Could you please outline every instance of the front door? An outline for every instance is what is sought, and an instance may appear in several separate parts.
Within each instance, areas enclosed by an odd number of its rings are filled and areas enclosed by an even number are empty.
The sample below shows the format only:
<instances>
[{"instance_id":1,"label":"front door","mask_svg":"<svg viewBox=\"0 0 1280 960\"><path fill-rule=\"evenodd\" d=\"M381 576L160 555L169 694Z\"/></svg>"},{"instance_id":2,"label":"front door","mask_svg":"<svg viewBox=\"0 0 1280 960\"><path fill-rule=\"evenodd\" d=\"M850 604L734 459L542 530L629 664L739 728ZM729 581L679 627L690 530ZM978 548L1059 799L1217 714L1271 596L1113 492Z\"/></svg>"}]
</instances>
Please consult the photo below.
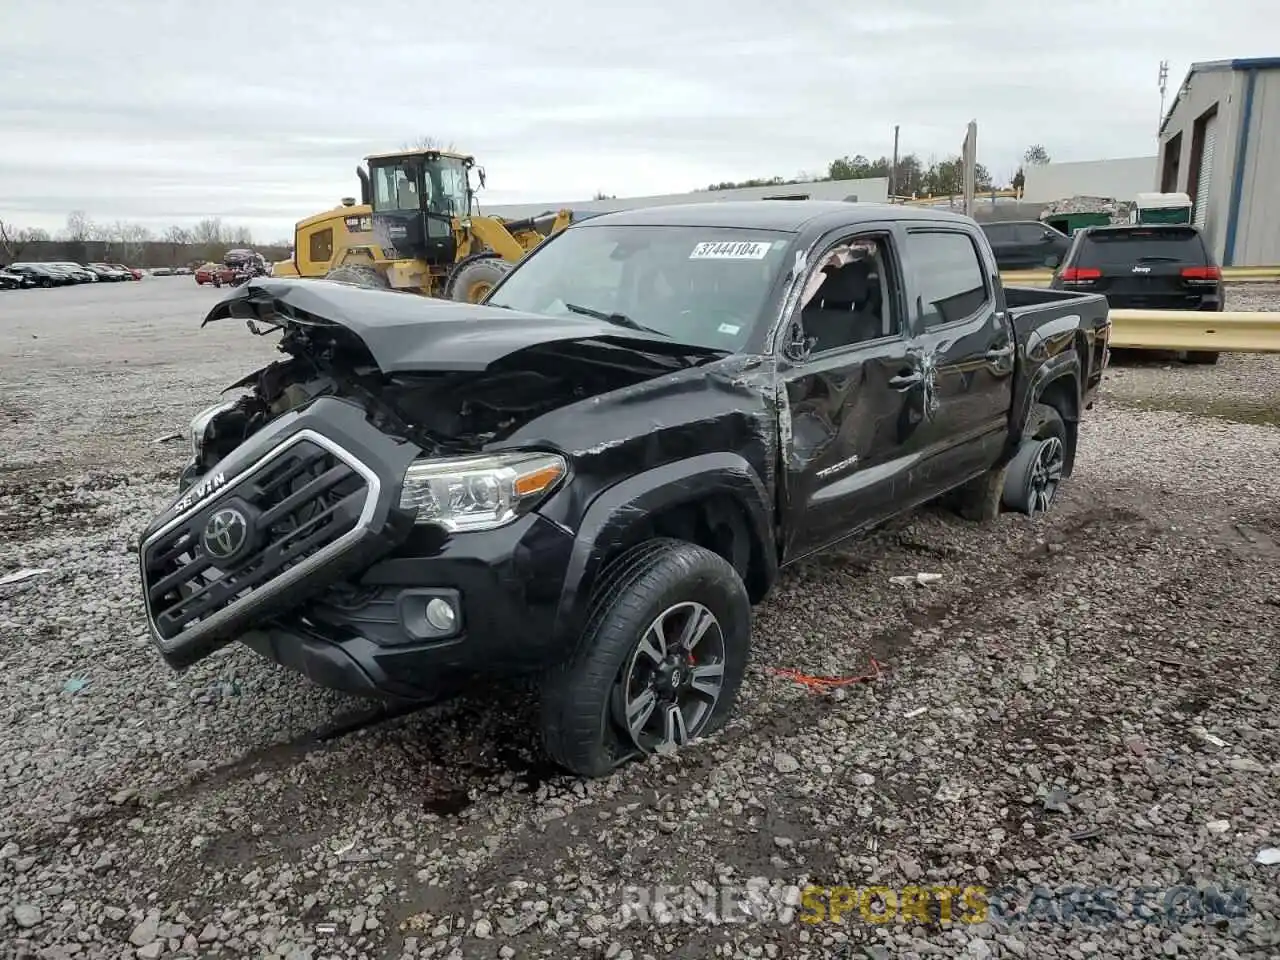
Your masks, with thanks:
<instances>
[{"instance_id":1,"label":"front door","mask_svg":"<svg viewBox=\"0 0 1280 960\"><path fill-rule=\"evenodd\" d=\"M784 360L781 369L785 398L781 398L783 495L788 535L783 558L791 560L824 547L893 514L911 495L910 473L919 454L916 433L920 420L905 330L899 255L890 226L839 238L827 246L804 282L811 294L797 315L809 349L801 358Z\"/></svg>"},{"instance_id":2,"label":"front door","mask_svg":"<svg viewBox=\"0 0 1280 960\"><path fill-rule=\"evenodd\" d=\"M960 225L932 224L909 228L906 234L907 261L912 264L915 302L911 305L918 361L921 367L921 399L927 416L919 431L922 461L917 480L923 494L936 495L988 468L998 457L1006 440L1012 399L1016 347L999 288L995 262L984 255L974 236Z\"/></svg>"}]
</instances>

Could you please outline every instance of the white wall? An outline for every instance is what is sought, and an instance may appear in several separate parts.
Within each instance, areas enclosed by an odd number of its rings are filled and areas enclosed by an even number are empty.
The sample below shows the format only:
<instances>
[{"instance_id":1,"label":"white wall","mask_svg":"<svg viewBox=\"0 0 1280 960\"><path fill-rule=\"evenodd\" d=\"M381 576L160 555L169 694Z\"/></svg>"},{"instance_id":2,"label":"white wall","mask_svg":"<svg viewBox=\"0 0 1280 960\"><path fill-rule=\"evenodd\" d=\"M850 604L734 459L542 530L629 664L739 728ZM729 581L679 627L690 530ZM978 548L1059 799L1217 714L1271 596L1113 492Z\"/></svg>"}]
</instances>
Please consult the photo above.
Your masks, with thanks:
<instances>
[{"instance_id":1,"label":"white wall","mask_svg":"<svg viewBox=\"0 0 1280 960\"><path fill-rule=\"evenodd\" d=\"M701 191L681 194L604 200L549 200L543 203L503 204L485 204L483 190L479 195L481 213L510 218L526 217L566 208L586 212L606 212L652 206L734 200L754 200L780 196L789 197L804 195L817 200L843 200L855 196L859 202L885 203L888 198L888 178L816 182L712 191Z\"/></svg>"},{"instance_id":2,"label":"white wall","mask_svg":"<svg viewBox=\"0 0 1280 960\"><path fill-rule=\"evenodd\" d=\"M1025 167L1024 201L1046 203L1079 195L1103 197L1120 200L1132 200L1137 193L1158 190L1157 156L1105 160L1051 163L1046 165Z\"/></svg>"}]
</instances>

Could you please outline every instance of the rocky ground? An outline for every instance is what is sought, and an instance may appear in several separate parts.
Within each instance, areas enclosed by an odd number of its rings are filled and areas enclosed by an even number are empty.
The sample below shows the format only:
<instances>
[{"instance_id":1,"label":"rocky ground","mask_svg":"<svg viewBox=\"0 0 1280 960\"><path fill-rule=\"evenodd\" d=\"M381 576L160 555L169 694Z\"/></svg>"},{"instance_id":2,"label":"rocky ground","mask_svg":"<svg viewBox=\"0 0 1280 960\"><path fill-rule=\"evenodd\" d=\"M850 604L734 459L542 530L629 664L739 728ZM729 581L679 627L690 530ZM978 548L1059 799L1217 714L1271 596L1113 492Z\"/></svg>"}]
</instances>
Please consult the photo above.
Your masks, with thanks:
<instances>
[{"instance_id":1,"label":"rocky ground","mask_svg":"<svg viewBox=\"0 0 1280 960\"><path fill-rule=\"evenodd\" d=\"M176 676L147 645L131 548L148 517L170 495L183 444L155 444L271 348L234 324L194 331L213 294L182 278L152 278L140 284L0 294L0 577L24 567L49 571L0 588L0 956L56 958L283 957L773 957L1268 957L1280 954L1280 866L1257 862L1261 851L1280 846L1280 487L1280 357L1226 357L1214 368L1151 361L1114 368L1084 428L1078 467L1055 514L1040 524L1009 516L985 529L927 509L846 550L789 572L757 616L755 656L736 721L713 741L588 783L556 775L538 760L526 702L498 711L485 696L390 719L232 648ZM877 673L873 680L817 692L777 671L844 677ZM1232 307L1280 309L1278 290L1234 289ZM891 576L939 572L930 586L891 584Z\"/></svg>"}]
</instances>

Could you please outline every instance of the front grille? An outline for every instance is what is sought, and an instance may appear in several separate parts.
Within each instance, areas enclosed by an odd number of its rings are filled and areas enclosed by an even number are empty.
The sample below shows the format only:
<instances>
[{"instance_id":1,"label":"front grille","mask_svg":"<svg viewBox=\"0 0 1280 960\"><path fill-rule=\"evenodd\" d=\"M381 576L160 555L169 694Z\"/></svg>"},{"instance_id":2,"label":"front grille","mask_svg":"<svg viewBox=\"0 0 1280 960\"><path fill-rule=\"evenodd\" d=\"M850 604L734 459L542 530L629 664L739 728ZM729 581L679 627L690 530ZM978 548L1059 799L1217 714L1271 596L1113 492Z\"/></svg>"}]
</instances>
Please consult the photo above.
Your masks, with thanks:
<instances>
[{"instance_id":1,"label":"front grille","mask_svg":"<svg viewBox=\"0 0 1280 960\"><path fill-rule=\"evenodd\" d=\"M227 486L200 509L146 542L142 555L143 585L148 615L157 634L166 642L200 630L201 626L237 608L356 529L374 492L364 474L337 452L309 438L286 445Z\"/></svg>"}]
</instances>

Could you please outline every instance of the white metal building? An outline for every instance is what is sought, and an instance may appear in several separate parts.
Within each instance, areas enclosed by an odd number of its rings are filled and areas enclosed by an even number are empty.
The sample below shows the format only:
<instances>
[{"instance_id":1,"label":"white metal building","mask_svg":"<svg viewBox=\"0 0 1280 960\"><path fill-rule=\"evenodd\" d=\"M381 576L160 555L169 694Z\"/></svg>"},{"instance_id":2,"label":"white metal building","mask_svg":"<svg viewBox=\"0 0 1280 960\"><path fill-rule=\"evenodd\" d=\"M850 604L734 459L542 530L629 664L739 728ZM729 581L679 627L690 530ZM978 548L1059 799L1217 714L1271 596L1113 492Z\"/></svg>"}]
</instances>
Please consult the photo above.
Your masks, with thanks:
<instances>
[{"instance_id":1,"label":"white metal building","mask_svg":"<svg viewBox=\"0 0 1280 960\"><path fill-rule=\"evenodd\" d=\"M1161 125L1157 189L1166 192L1184 192L1193 198L1194 222L1203 229L1221 266L1267 266L1280 264L1280 57L1193 63Z\"/></svg>"},{"instance_id":2,"label":"white metal building","mask_svg":"<svg viewBox=\"0 0 1280 960\"><path fill-rule=\"evenodd\" d=\"M1027 202L1048 203L1076 196L1102 197L1122 201L1132 201L1137 193L1153 191L1156 183L1157 156L1150 156L1071 162L1060 162L1024 167L1023 199Z\"/></svg>"},{"instance_id":3,"label":"white metal building","mask_svg":"<svg viewBox=\"0 0 1280 960\"><path fill-rule=\"evenodd\" d=\"M482 192L479 197L481 212L506 218L521 218L566 208L577 211L601 213L659 205L779 198L784 199L845 200L882 203L888 200L888 178L872 178L855 180L823 181L710 191L701 191L673 195L581 201L550 201L543 203L505 204L486 204Z\"/></svg>"}]
</instances>

